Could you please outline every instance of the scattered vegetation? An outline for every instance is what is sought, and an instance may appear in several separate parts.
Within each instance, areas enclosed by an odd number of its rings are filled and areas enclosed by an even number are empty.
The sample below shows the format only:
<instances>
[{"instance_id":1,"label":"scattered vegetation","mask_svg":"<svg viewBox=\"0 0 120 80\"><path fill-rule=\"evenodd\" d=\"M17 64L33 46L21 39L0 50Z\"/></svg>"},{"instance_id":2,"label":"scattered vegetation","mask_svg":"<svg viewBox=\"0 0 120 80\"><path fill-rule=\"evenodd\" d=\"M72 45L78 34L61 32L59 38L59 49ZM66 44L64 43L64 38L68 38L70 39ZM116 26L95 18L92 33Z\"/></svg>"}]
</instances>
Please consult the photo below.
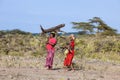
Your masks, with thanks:
<instances>
[{"instance_id":1,"label":"scattered vegetation","mask_svg":"<svg viewBox=\"0 0 120 80\"><path fill-rule=\"evenodd\" d=\"M96 17L92 18L94 19L90 19L90 22L73 22L73 28L79 30L81 35L76 35L75 44L75 57L73 58L73 62L72 64L75 70L83 70L79 72L83 73L79 75L81 77L78 79L86 80L88 79L87 76L88 75L87 70L90 74L90 76L91 80L96 80L96 78L105 79L106 73L109 72L118 74L119 70L119 67L113 66L117 63L120 63L120 35L117 34L115 29L113 29L103 22L100 18ZM12 30L4 30L0 31L0 67L5 67L9 68L12 67L19 68L23 67L27 69L28 68L40 68L40 69L44 68L44 62L42 61L45 61L46 51L45 47L47 39L47 35L41 36L37 34L33 34L16 29ZM53 67L57 68L63 67L63 61L65 57L65 51L64 46L69 42L68 35L67 33L67 36L64 34L60 34L62 35L57 35L57 41L55 59ZM95 75L98 70L98 77L95 78L94 75L91 79L91 73L88 71L96 71L95 73ZM21 76L21 74L16 74L18 75L10 76L11 80L13 77L17 79L17 78ZM109 64L109 62L111 63L112 61L112 64Z\"/></svg>"},{"instance_id":2,"label":"scattered vegetation","mask_svg":"<svg viewBox=\"0 0 120 80\"><path fill-rule=\"evenodd\" d=\"M120 61L120 37L118 36L108 36L104 37L94 37L78 38L76 40L76 49L78 49L76 53L76 55L81 55L81 57L83 56L89 58L95 59L99 59L105 61Z\"/></svg>"},{"instance_id":3,"label":"scattered vegetation","mask_svg":"<svg viewBox=\"0 0 120 80\"><path fill-rule=\"evenodd\" d=\"M120 61L120 35L117 35L116 31L118 30L113 29L102 21L99 17L94 17L93 19L89 19L89 22L72 22L73 26L74 29L79 30L80 30L81 35L77 35L76 37L75 44L75 52L76 58L82 59L85 58L96 59L106 61ZM40 57L47 53L45 47L47 39L47 35L41 36L29 33L30 32L26 32L16 29L12 30L4 30L0 31L0 55L4 55L19 56L28 56ZM62 59L65 49L61 48L65 46L68 41L68 37L63 34L64 35L58 35L57 38L58 41L56 47L56 52L57 56L61 57ZM61 55L58 54L63 54Z\"/></svg>"},{"instance_id":4,"label":"scattered vegetation","mask_svg":"<svg viewBox=\"0 0 120 80\"><path fill-rule=\"evenodd\" d=\"M45 44L47 40L47 38L46 36L32 35L30 32L29 34L19 30L13 30L11 31L0 31L2 35L2 37L0 39L0 55L4 55L19 56L26 56L31 55L29 56L39 57L44 55L45 53L46 55ZM120 61L120 36L105 36L107 37L99 36L100 37L93 35L85 35L87 36L78 35L75 42L76 44L75 48L76 52L75 55L81 58L82 59L84 57L95 59L99 59L105 61ZM63 35L59 36L57 36L58 44L56 46L56 53L59 54L63 54L65 50L61 47L65 46L68 41L68 37ZM62 55L59 57L63 57Z\"/></svg>"}]
</instances>

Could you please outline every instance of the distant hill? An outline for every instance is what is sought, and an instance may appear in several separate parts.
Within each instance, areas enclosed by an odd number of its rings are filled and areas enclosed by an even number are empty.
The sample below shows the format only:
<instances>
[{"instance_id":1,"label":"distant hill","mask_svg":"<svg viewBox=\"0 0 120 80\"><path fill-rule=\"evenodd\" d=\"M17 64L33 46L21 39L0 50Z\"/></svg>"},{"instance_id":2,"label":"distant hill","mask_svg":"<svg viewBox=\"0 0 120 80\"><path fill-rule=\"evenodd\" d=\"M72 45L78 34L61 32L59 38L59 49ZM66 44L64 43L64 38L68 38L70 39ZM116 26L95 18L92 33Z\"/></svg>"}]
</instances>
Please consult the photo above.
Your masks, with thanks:
<instances>
[{"instance_id":1,"label":"distant hill","mask_svg":"<svg viewBox=\"0 0 120 80\"><path fill-rule=\"evenodd\" d=\"M39 35L41 33L34 33L26 32L18 29L14 29L12 30L0 30L0 35L11 34L17 34L15 33L20 34L28 35L31 34L35 36L35 35ZM68 35L72 34L76 35L81 34L79 35L88 34L85 32L82 31L78 32L71 32L61 33L61 32L57 34L62 35L63 34L67 36Z\"/></svg>"},{"instance_id":2,"label":"distant hill","mask_svg":"<svg viewBox=\"0 0 120 80\"><path fill-rule=\"evenodd\" d=\"M26 32L18 29L15 29L11 30L0 30L0 35L11 34L17 34L15 33L19 34L23 34L27 35L28 34L32 34L30 32Z\"/></svg>"},{"instance_id":3,"label":"distant hill","mask_svg":"<svg viewBox=\"0 0 120 80\"><path fill-rule=\"evenodd\" d=\"M78 35L80 33L78 32L68 32L66 33L58 33L58 35L62 35L62 34L66 35L66 36L71 34ZM34 35L39 35L41 33L31 33Z\"/></svg>"}]
</instances>

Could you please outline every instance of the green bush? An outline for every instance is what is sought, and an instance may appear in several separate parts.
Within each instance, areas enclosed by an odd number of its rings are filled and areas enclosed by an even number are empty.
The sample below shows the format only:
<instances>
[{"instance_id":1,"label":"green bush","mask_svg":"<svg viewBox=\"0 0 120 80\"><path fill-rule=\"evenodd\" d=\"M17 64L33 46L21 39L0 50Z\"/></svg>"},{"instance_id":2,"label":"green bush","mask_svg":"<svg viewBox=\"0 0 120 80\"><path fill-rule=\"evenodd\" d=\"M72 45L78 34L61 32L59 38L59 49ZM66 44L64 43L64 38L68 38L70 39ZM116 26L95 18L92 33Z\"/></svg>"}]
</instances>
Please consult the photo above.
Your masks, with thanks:
<instances>
[{"instance_id":1,"label":"green bush","mask_svg":"<svg viewBox=\"0 0 120 80\"><path fill-rule=\"evenodd\" d=\"M84 57L96 59L100 59L105 61L108 60L115 60L120 61L120 39L119 35L117 36L108 36L104 37L98 36L100 37L91 36L87 36L88 35L84 36L77 36L75 42L75 56L81 57L81 60ZM25 56L29 55L37 57L43 56L46 52L45 45L46 45L47 37L45 36L40 36L36 35L36 36L29 34L26 35L22 34L4 34L3 37L0 38L0 55L6 55L21 56ZM68 37L63 35L61 36L57 36L57 42L56 49L56 53L64 53L64 50L61 49L61 47L64 47L69 41Z\"/></svg>"},{"instance_id":2,"label":"green bush","mask_svg":"<svg viewBox=\"0 0 120 80\"><path fill-rule=\"evenodd\" d=\"M88 37L90 36L82 38L77 38L76 41L76 45L75 49L76 47L76 52L75 54L90 58L99 59L106 61L107 60L116 60L118 61L120 57L120 40L118 36L114 36L100 37Z\"/></svg>"}]
</instances>

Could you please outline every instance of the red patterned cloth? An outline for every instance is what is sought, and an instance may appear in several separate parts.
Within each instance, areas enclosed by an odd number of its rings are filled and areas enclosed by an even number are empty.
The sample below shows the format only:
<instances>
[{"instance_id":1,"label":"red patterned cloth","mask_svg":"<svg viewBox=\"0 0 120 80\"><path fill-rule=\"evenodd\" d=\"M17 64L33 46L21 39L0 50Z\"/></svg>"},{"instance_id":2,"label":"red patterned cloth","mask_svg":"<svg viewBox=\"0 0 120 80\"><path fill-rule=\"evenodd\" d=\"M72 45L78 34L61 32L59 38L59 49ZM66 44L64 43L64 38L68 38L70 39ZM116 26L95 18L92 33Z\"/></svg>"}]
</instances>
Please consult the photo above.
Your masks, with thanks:
<instances>
[{"instance_id":1,"label":"red patterned cloth","mask_svg":"<svg viewBox=\"0 0 120 80\"><path fill-rule=\"evenodd\" d=\"M49 38L49 40L46 46L47 51L46 62L45 67L52 68L54 55L55 51L54 46L56 44L57 40L54 38Z\"/></svg>"},{"instance_id":2,"label":"red patterned cloth","mask_svg":"<svg viewBox=\"0 0 120 80\"><path fill-rule=\"evenodd\" d=\"M75 43L74 45L74 40L72 39L69 44L70 48L71 48L68 52L64 61L64 66L70 66L72 64L72 60L74 56L74 49Z\"/></svg>"}]
</instances>

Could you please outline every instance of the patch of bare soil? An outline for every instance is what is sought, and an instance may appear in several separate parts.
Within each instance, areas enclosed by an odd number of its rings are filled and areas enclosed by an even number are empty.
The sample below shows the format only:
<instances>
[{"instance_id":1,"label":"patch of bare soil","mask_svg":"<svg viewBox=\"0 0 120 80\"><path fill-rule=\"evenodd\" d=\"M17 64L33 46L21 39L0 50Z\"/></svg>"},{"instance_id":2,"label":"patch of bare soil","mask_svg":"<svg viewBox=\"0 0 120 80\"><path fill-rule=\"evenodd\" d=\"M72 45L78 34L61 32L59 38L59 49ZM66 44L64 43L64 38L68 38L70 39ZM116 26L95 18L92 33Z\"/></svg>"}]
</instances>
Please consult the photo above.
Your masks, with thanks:
<instances>
[{"instance_id":1,"label":"patch of bare soil","mask_svg":"<svg viewBox=\"0 0 120 80\"><path fill-rule=\"evenodd\" d=\"M45 60L44 58L42 59L37 59L29 58L25 59L21 58L15 60L15 62L13 61L7 61L2 58L1 57L0 64L0 80L120 80L120 64L115 64L106 62L102 62L95 60L87 61L83 62L85 61L74 60L74 61L76 64L74 66L75 70L67 71L62 67L62 62L56 58L55 59L54 63L53 70L46 70L48 69L44 68L44 64L43 64ZM8 64L8 62L10 63L11 62L11 64ZM7 63L7 64L5 63L6 61ZM8 59L7 57L6 59Z\"/></svg>"}]
</instances>

